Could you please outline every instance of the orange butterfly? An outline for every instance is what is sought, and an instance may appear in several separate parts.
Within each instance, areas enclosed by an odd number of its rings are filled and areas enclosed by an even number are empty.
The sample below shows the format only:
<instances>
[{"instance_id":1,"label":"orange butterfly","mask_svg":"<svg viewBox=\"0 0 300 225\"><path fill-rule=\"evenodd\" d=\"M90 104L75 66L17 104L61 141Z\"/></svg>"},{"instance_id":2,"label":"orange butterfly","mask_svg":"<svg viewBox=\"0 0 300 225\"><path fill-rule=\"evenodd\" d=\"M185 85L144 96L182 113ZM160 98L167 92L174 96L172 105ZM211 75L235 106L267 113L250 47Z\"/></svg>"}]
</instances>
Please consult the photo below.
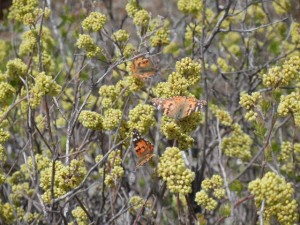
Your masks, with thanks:
<instances>
[{"instance_id":1,"label":"orange butterfly","mask_svg":"<svg viewBox=\"0 0 300 225\"><path fill-rule=\"evenodd\" d=\"M135 151L139 159L138 163L136 167L138 167L142 166L146 163L154 156L153 151L154 151L154 147L152 143L147 140L143 138L137 129L133 129L133 142Z\"/></svg>"},{"instance_id":2,"label":"orange butterfly","mask_svg":"<svg viewBox=\"0 0 300 225\"><path fill-rule=\"evenodd\" d=\"M164 99L155 98L153 99L152 100L153 105L157 107L158 109L162 109L164 114L176 120L179 120L185 117L190 115L190 114L199 110L206 106L207 102L204 100L199 100L193 97L178 96L170 98Z\"/></svg>"},{"instance_id":3,"label":"orange butterfly","mask_svg":"<svg viewBox=\"0 0 300 225\"><path fill-rule=\"evenodd\" d=\"M131 67L131 71L133 76L140 79L146 79L151 77L155 75L157 70L155 69L153 64L151 60L143 56L142 56L135 58L132 62Z\"/></svg>"}]
</instances>

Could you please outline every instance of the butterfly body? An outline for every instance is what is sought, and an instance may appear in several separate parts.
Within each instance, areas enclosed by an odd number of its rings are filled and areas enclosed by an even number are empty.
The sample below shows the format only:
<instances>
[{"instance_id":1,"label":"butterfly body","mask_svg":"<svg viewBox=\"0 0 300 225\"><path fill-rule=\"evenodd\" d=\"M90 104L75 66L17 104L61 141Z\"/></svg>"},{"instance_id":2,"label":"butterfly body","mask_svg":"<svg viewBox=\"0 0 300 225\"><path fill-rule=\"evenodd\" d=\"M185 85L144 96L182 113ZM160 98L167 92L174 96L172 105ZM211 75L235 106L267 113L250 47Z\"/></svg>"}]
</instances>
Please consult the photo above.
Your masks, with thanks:
<instances>
[{"instance_id":1,"label":"butterfly body","mask_svg":"<svg viewBox=\"0 0 300 225\"><path fill-rule=\"evenodd\" d=\"M154 66L150 59L147 58L143 56L141 56L136 58L132 61L131 68L131 72L134 77L141 79L146 79L151 77L155 75L157 71L156 70L154 67Z\"/></svg>"},{"instance_id":2,"label":"butterfly body","mask_svg":"<svg viewBox=\"0 0 300 225\"><path fill-rule=\"evenodd\" d=\"M177 96L175 97L163 99L156 98L152 99L152 104L158 108L163 110L163 114L168 116L176 120L180 120L194 112L196 112L203 108L207 103L203 100L198 100L193 97Z\"/></svg>"},{"instance_id":3,"label":"butterfly body","mask_svg":"<svg viewBox=\"0 0 300 225\"><path fill-rule=\"evenodd\" d=\"M137 166L138 167L142 166L146 163L154 156L153 151L154 151L154 147L152 143L146 139L142 137L138 130L137 129L133 129L133 142L135 151L139 159Z\"/></svg>"}]
</instances>

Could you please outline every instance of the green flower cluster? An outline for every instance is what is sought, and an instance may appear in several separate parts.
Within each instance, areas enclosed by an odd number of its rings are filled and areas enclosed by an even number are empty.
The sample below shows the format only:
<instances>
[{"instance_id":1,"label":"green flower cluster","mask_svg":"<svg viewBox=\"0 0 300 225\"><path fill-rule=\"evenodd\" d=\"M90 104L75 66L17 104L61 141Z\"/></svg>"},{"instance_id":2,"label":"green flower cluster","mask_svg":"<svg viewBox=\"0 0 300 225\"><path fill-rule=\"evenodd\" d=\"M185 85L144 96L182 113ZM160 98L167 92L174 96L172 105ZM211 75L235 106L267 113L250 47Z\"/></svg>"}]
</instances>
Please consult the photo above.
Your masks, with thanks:
<instances>
[{"instance_id":1,"label":"green flower cluster","mask_svg":"<svg viewBox=\"0 0 300 225\"><path fill-rule=\"evenodd\" d=\"M149 15L148 11L147 11L143 9L139 10L134 14L134 16L133 21L135 25L143 27L147 27L149 23L150 19L150 15Z\"/></svg>"},{"instance_id":2,"label":"green flower cluster","mask_svg":"<svg viewBox=\"0 0 300 225\"><path fill-rule=\"evenodd\" d=\"M127 42L129 38L129 33L125 30L121 29L113 33L112 37L113 39L114 40L118 42Z\"/></svg>"},{"instance_id":3,"label":"green flower cluster","mask_svg":"<svg viewBox=\"0 0 300 225\"><path fill-rule=\"evenodd\" d=\"M187 89L189 85L188 81L181 75L175 72L173 72L170 76L169 74L168 81L166 82L160 82L153 90L155 95L161 97L166 97L166 98L174 96L184 96L188 94L188 90Z\"/></svg>"},{"instance_id":4,"label":"green flower cluster","mask_svg":"<svg viewBox=\"0 0 300 225\"><path fill-rule=\"evenodd\" d=\"M91 12L89 16L85 18L82 22L82 25L83 29L88 31L95 32L100 31L104 26L107 20L106 16L105 15L98 12Z\"/></svg>"},{"instance_id":5,"label":"green flower cluster","mask_svg":"<svg viewBox=\"0 0 300 225\"><path fill-rule=\"evenodd\" d=\"M6 67L7 68L6 75L7 79L12 86L14 86L19 83L19 76L24 78L27 72L27 66L21 59L17 58L12 60L11 60L7 62Z\"/></svg>"},{"instance_id":6,"label":"green flower cluster","mask_svg":"<svg viewBox=\"0 0 300 225\"><path fill-rule=\"evenodd\" d=\"M295 113L294 116L295 125L298 127L300 127L300 113Z\"/></svg>"},{"instance_id":7,"label":"green flower cluster","mask_svg":"<svg viewBox=\"0 0 300 225\"><path fill-rule=\"evenodd\" d=\"M22 200L24 200L25 197L30 197L34 196L35 192L36 191L32 188L30 188L29 182L24 182L22 183L16 184L12 186L12 192L11 196L12 202L16 205L17 205L21 204Z\"/></svg>"},{"instance_id":8,"label":"green flower cluster","mask_svg":"<svg viewBox=\"0 0 300 225\"><path fill-rule=\"evenodd\" d=\"M41 37L41 42L43 49L43 51L47 51L48 52L53 50L52 48L57 45L56 44L56 43L52 36L52 31L48 28L45 26L44 25L42 30ZM40 32L40 28L38 26L36 29L37 34L38 33Z\"/></svg>"},{"instance_id":9,"label":"green flower cluster","mask_svg":"<svg viewBox=\"0 0 300 225\"><path fill-rule=\"evenodd\" d=\"M253 142L249 135L245 134L242 130L240 126L238 124L234 124L232 127L233 129L232 133L229 137L225 137L222 141L222 149L225 155L229 156L230 157L235 157L244 160L248 160L251 156L251 154L250 149Z\"/></svg>"},{"instance_id":10,"label":"green flower cluster","mask_svg":"<svg viewBox=\"0 0 300 225\"><path fill-rule=\"evenodd\" d=\"M3 145L1 143L0 146L0 164L4 163L5 161L6 163L7 158L5 150ZM0 181L0 186L2 183L2 170L0 174L0 178L1 176Z\"/></svg>"},{"instance_id":11,"label":"green flower cluster","mask_svg":"<svg viewBox=\"0 0 300 225\"><path fill-rule=\"evenodd\" d=\"M38 35L40 31L38 26L35 29L24 32L22 36L22 41L19 47L19 52L20 56L33 55L33 59L36 64L39 64L38 45ZM42 61L44 68L44 70L49 71L53 71L55 67L54 66L54 61L52 56L50 53L55 45L55 41L52 37L51 32L47 27L43 26L42 32L41 35L41 43L43 51L42 52Z\"/></svg>"},{"instance_id":12,"label":"green flower cluster","mask_svg":"<svg viewBox=\"0 0 300 225\"><path fill-rule=\"evenodd\" d=\"M291 158L292 150L292 146L291 142L282 142L281 147L280 155L279 156L279 160L283 162L286 161L287 161Z\"/></svg>"},{"instance_id":13,"label":"green flower cluster","mask_svg":"<svg viewBox=\"0 0 300 225\"><path fill-rule=\"evenodd\" d=\"M189 23L188 25L187 23L185 34L185 41L188 43L193 43L193 40L196 38L200 38L202 34L202 29L204 28L200 25L202 24L196 23Z\"/></svg>"},{"instance_id":14,"label":"green flower cluster","mask_svg":"<svg viewBox=\"0 0 300 225\"><path fill-rule=\"evenodd\" d=\"M11 205L8 203L3 204L0 200L0 219L2 222L5 221L5 224L13 224L17 219L21 222L26 222L26 224L40 216L37 212L31 213L26 213L22 207L22 205L25 199L32 198L35 194L35 190L31 187L29 182L30 178L29 171L33 171L32 159L29 156L26 164L21 164L21 169L13 173L6 181L11 187L11 191L10 198L13 205ZM39 172L41 167L42 169L44 164L50 162L50 160L46 161L44 157L38 154L37 153L36 158L38 169ZM5 180L5 176L1 174L0 177L0 183L3 183ZM15 214L11 217L10 210L14 210ZM21 207L15 207L20 205Z\"/></svg>"},{"instance_id":15,"label":"green flower cluster","mask_svg":"<svg viewBox=\"0 0 300 225\"><path fill-rule=\"evenodd\" d=\"M119 132L117 138L117 142L121 141L125 141L122 144L122 146L125 148L123 149L128 148L131 143L130 139L132 136L132 131L129 126L127 121L123 119L121 122L121 127L120 125Z\"/></svg>"},{"instance_id":16,"label":"green flower cluster","mask_svg":"<svg viewBox=\"0 0 300 225\"><path fill-rule=\"evenodd\" d=\"M287 84L291 81L294 81L295 79L299 80L300 66L300 56L293 56L286 60L282 66L282 82L281 80L282 85L286 85Z\"/></svg>"},{"instance_id":17,"label":"green flower cluster","mask_svg":"<svg viewBox=\"0 0 300 225\"><path fill-rule=\"evenodd\" d=\"M296 172L294 167L296 162L298 164L300 161L300 143L295 143L293 147L292 144L292 143L287 141L286 142L282 142L279 157L278 155L278 160L282 163L281 170L285 172L286 173L292 174L294 176Z\"/></svg>"},{"instance_id":18,"label":"green flower cluster","mask_svg":"<svg viewBox=\"0 0 300 225\"><path fill-rule=\"evenodd\" d=\"M139 5L137 0L129 0L125 8L129 17L133 18L133 20L134 24L141 27L141 33L144 34L149 24L150 19L150 15L146 10L141 8Z\"/></svg>"},{"instance_id":19,"label":"green flower cluster","mask_svg":"<svg viewBox=\"0 0 300 225\"><path fill-rule=\"evenodd\" d=\"M5 73L3 73L0 71L0 82L5 82L7 80L6 74ZM1 47L1 41L0 41L0 47ZM0 57L2 56L0 55ZM1 54L1 53L0 54Z\"/></svg>"},{"instance_id":20,"label":"green flower cluster","mask_svg":"<svg viewBox=\"0 0 300 225\"><path fill-rule=\"evenodd\" d=\"M121 107L123 103L123 97L129 96L128 95L132 92L134 92L138 90L144 86L143 81L132 76L126 76L123 80L119 80L116 85L104 85L100 87L99 91L99 95L103 98L102 100L102 104L104 108L108 108L113 106L115 103L117 107ZM119 97L121 94L122 98Z\"/></svg>"},{"instance_id":21,"label":"green flower cluster","mask_svg":"<svg viewBox=\"0 0 300 225\"><path fill-rule=\"evenodd\" d=\"M135 51L136 49L133 44L128 43L124 48L123 53L124 57L127 58L131 57Z\"/></svg>"},{"instance_id":22,"label":"green flower cluster","mask_svg":"<svg viewBox=\"0 0 300 225\"><path fill-rule=\"evenodd\" d=\"M291 81L299 80L300 66L300 57L298 56L292 56L290 59L286 60L282 66L283 67L276 66L269 69L268 73L263 75L263 84L268 87L272 87L275 88L288 85Z\"/></svg>"},{"instance_id":23,"label":"green flower cluster","mask_svg":"<svg viewBox=\"0 0 300 225\"><path fill-rule=\"evenodd\" d=\"M104 108L108 108L112 106L112 105L116 100L118 96L118 94L114 85L102 85L99 90L99 94L101 98L102 96L102 104Z\"/></svg>"},{"instance_id":24,"label":"green flower cluster","mask_svg":"<svg viewBox=\"0 0 300 225\"><path fill-rule=\"evenodd\" d=\"M14 87L12 87L9 83L5 82L0 82L0 103L3 107L3 105L7 105L10 104L11 97L12 97L15 92L16 92Z\"/></svg>"},{"instance_id":25,"label":"green flower cluster","mask_svg":"<svg viewBox=\"0 0 300 225\"><path fill-rule=\"evenodd\" d=\"M52 51L53 46L56 46L56 43L54 39L53 38L51 29L50 29L45 26L44 25L42 30L41 37L41 42L43 49L43 51ZM39 34L40 31L40 28L38 27L37 26L36 30Z\"/></svg>"},{"instance_id":26,"label":"green flower cluster","mask_svg":"<svg viewBox=\"0 0 300 225\"><path fill-rule=\"evenodd\" d=\"M28 224L34 223L35 222L39 223L40 222L41 214L40 214L36 212L32 213L28 212L25 213L25 212L26 211L22 212L23 208L22 207L20 211L18 207L17 209L17 213L18 215L22 213L24 213L23 220Z\"/></svg>"},{"instance_id":27,"label":"green flower cluster","mask_svg":"<svg viewBox=\"0 0 300 225\"><path fill-rule=\"evenodd\" d=\"M99 54L101 50L99 46L96 45L90 35L84 34L80 34L76 43L76 46L80 49L85 49L87 57L91 58L94 57Z\"/></svg>"},{"instance_id":28,"label":"green flower cluster","mask_svg":"<svg viewBox=\"0 0 300 225\"><path fill-rule=\"evenodd\" d=\"M243 91L240 95L240 99L239 104L248 111L247 112L245 115L245 118L250 121L252 121L256 119L258 115L258 114L256 111L256 109L259 105L262 99L262 95L258 92L254 92L250 95L244 92Z\"/></svg>"},{"instance_id":29,"label":"green flower cluster","mask_svg":"<svg viewBox=\"0 0 300 225\"><path fill-rule=\"evenodd\" d=\"M207 179L203 180L201 184L202 190L196 193L195 202L199 205L210 211L213 211L217 206L217 202L214 198L218 199L222 199L225 195L225 190L223 187L223 180L221 176L217 175L213 175L211 179Z\"/></svg>"},{"instance_id":30,"label":"green flower cluster","mask_svg":"<svg viewBox=\"0 0 300 225\"><path fill-rule=\"evenodd\" d=\"M150 43L152 47L155 47L162 46L166 45L170 43L170 39L169 34L170 33L168 28L164 27L159 29L158 29L153 36L150 37Z\"/></svg>"},{"instance_id":31,"label":"green flower cluster","mask_svg":"<svg viewBox=\"0 0 300 225\"><path fill-rule=\"evenodd\" d=\"M84 225L89 224L89 220L88 217L85 212L81 207L76 207L76 208L72 210L72 214L74 218L75 218L78 225Z\"/></svg>"},{"instance_id":32,"label":"green flower cluster","mask_svg":"<svg viewBox=\"0 0 300 225\"><path fill-rule=\"evenodd\" d=\"M7 142L10 137L10 136L9 132L5 131L1 128L0 129L0 143L2 144L6 142Z\"/></svg>"},{"instance_id":33,"label":"green flower cluster","mask_svg":"<svg viewBox=\"0 0 300 225\"><path fill-rule=\"evenodd\" d=\"M289 113L294 114L299 114L300 112L300 92L293 92L289 94L284 96L284 95L281 96L277 111L279 115L283 117L288 116Z\"/></svg>"},{"instance_id":34,"label":"green flower cluster","mask_svg":"<svg viewBox=\"0 0 300 225\"><path fill-rule=\"evenodd\" d=\"M79 185L84 178L87 171L82 160L73 159L70 164L66 166L60 161L56 161L55 163L54 194L54 199L65 194ZM44 191L44 193L42 196L43 200L47 203L51 203L51 191L53 168L53 164L51 161L44 170L41 171L40 186Z\"/></svg>"},{"instance_id":35,"label":"green flower cluster","mask_svg":"<svg viewBox=\"0 0 300 225\"><path fill-rule=\"evenodd\" d=\"M38 1L36 0L14 0L12 6L10 7L10 11L8 17L9 19L13 19L19 22L23 22L23 19L27 17L33 13L35 8L38 6Z\"/></svg>"},{"instance_id":36,"label":"green flower cluster","mask_svg":"<svg viewBox=\"0 0 300 225\"><path fill-rule=\"evenodd\" d=\"M112 130L116 128L119 124L122 117L122 111L118 109L114 109L110 108L104 112L103 125L103 129L106 130Z\"/></svg>"},{"instance_id":37,"label":"green flower cluster","mask_svg":"<svg viewBox=\"0 0 300 225\"><path fill-rule=\"evenodd\" d=\"M205 24L207 24L211 27L216 25L217 21L224 15L224 12L221 12L217 15L213 9L208 7L207 7L205 12L206 14L206 20ZM202 21L202 13L198 13L197 15L197 19L198 21ZM221 27L222 25L228 17L222 22ZM231 36L229 37L231 37L232 34L235 34L233 33L229 35ZM229 12L234 12L230 10ZM225 36L226 38L226 35Z\"/></svg>"},{"instance_id":38,"label":"green flower cluster","mask_svg":"<svg viewBox=\"0 0 300 225\"><path fill-rule=\"evenodd\" d=\"M197 202L197 204L202 206L206 209L210 211L213 211L217 206L217 201L212 198L210 198L208 194L203 190L202 190L196 193L195 201Z\"/></svg>"},{"instance_id":39,"label":"green flower cluster","mask_svg":"<svg viewBox=\"0 0 300 225\"><path fill-rule=\"evenodd\" d=\"M33 162L31 157L27 157L27 162L26 164L22 164L20 170L17 171L12 174L7 180L8 184L12 185L11 186L12 192L10 196L12 200L12 202L16 205L20 205L24 200L25 199L34 195L35 194L35 190L34 189L30 187L30 177L29 173L34 170L33 167ZM39 154L36 154L35 157L38 172L45 168L49 165L51 161L50 159Z\"/></svg>"},{"instance_id":40,"label":"green flower cluster","mask_svg":"<svg viewBox=\"0 0 300 225\"><path fill-rule=\"evenodd\" d=\"M279 2L281 3L275 2L277 1L272 2L272 5L276 13L280 15L285 14L287 13L292 6L291 3L291 1L287 0L283 0L281 1Z\"/></svg>"},{"instance_id":41,"label":"green flower cluster","mask_svg":"<svg viewBox=\"0 0 300 225\"><path fill-rule=\"evenodd\" d=\"M206 179L202 181L201 185L202 189L208 192L208 191L213 190L213 196L219 199L223 198L225 194L225 190L221 187L223 187L223 178L219 175L214 175L210 178L212 179Z\"/></svg>"},{"instance_id":42,"label":"green flower cluster","mask_svg":"<svg viewBox=\"0 0 300 225\"><path fill-rule=\"evenodd\" d=\"M263 75L263 84L268 87L278 87L283 79L281 76L281 68L278 66L276 66L269 69L268 73Z\"/></svg>"},{"instance_id":43,"label":"green flower cluster","mask_svg":"<svg viewBox=\"0 0 300 225\"><path fill-rule=\"evenodd\" d=\"M240 45L234 44L232 44L228 49L230 53L236 57L241 57L242 52L241 49Z\"/></svg>"},{"instance_id":44,"label":"green flower cluster","mask_svg":"<svg viewBox=\"0 0 300 225\"><path fill-rule=\"evenodd\" d=\"M187 57L181 60L176 62L176 72L174 72L168 77L168 81L166 82L160 82L153 90L155 95L159 97L167 97L165 98L176 96L184 96L188 95L188 87L195 84L199 82L201 78L201 64L192 60L191 58Z\"/></svg>"},{"instance_id":45,"label":"green flower cluster","mask_svg":"<svg viewBox=\"0 0 300 225\"><path fill-rule=\"evenodd\" d=\"M200 0L178 0L177 5L179 10L183 12L184 14L197 13L201 12L203 7L202 5L202 1Z\"/></svg>"},{"instance_id":46,"label":"green flower cluster","mask_svg":"<svg viewBox=\"0 0 300 225\"><path fill-rule=\"evenodd\" d=\"M85 127L89 129L96 130L101 130L103 127L103 117L99 113L85 110L83 110L80 114L78 118L78 121Z\"/></svg>"},{"instance_id":47,"label":"green flower cluster","mask_svg":"<svg viewBox=\"0 0 300 225\"><path fill-rule=\"evenodd\" d=\"M134 210L136 210L140 209L143 205L144 203L144 199L138 196L132 196L129 201L129 205L132 205Z\"/></svg>"},{"instance_id":48,"label":"green flower cluster","mask_svg":"<svg viewBox=\"0 0 300 225\"><path fill-rule=\"evenodd\" d=\"M194 179L194 174L191 170L186 168L183 160L181 151L178 148L174 147L168 147L160 158L159 161L157 171L159 176L165 181L168 188L172 193L177 193L181 194L186 195L189 193L191 193L192 189L191 184Z\"/></svg>"},{"instance_id":49,"label":"green flower cluster","mask_svg":"<svg viewBox=\"0 0 300 225\"><path fill-rule=\"evenodd\" d=\"M134 195L130 197L129 204L133 208L130 208L130 212L133 214L137 213L143 206L144 205L145 210L145 214L146 216L150 216L151 215L151 211L152 205L148 200L146 203L146 205L144 199L138 196Z\"/></svg>"},{"instance_id":50,"label":"green flower cluster","mask_svg":"<svg viewBox=\"0 0 300 225\"><path fill-rule=\"evenodd\" d=\"M153 47L164 46L169 44L170 42L170 33L169 28L170 22L167 20L164 21L163 25L161 25L162 21L160 20L155 19L151 21L149 27L149 31L154 31L154 33L150 38L150 45Z\"/></svg>"},{"instance_id":51,"label":"green flower cluster","mask_svg":"<svg viewBox=\"0 0 300 225\"><path fill-rule=\"evenodd\" d=\"M45 119L44 121L44 116L41 114L40 114L35 117L35 121L37 125L37 128L41 131L43 131L45 127L46 123Z\"/></svg>"},{"instance_id":52,"label":"green flower cluster","mask_svg":"<svg viewBox=\"0 0 300 225\"><path fill-rule=\"evenodd\" d=\"M45 156L40 154L36 154L35 157L37 167L38 171L44 170L44 169L48 167L48 165L52 162L49 158ZM33 168L33 162L31 157L28 157L27 160L27 164L22 164L21 167L21 171L24 175L25 174L26 179L30 179L30 176L28 174L28 167L32 172Z\"/></svg>"},{"instance_id":53,"label":"green flower cluster","mask_svg":"<svg viewBox=\"0 0 300 225\"><path fill-rule=\"evenodd\" d=\"M126 76L124 79L117 82L115 91L119 96L121 92L122 94L122 96L125 97L129 95L130 93L135 92L141 89L144 85L143 81L140 79L136 78L132 76Z\"/></svg>"},{"instance_id":54,"label":"green flower cluster","mask_svg":"<svg viewBox=\"0 0 300 225\"><path fill-rule=\"evenodd\" d=\"M202 120L203 119L202 114L199 113L201 112L196 112L187 117L184 118L179 121L176 122L172 119L166 116L162 117L160 129L163 132L167 139L173 140L177 140L178 142L178 147L181 149L186 149L190 148L193 144L194 143L194 139L188 135L188 134L196 128Z\"/></svg>"},{"instance_id":55,"label":"green flower cluster","mask_svg":"<svg viewBox=\"0 0 300 225\"><path fill-rule=\"evenodd\" d=\"M300 34L299 32L300 28L300 24L296 22L294 22L291 29L291 35L292 41L293 43L298 45L299 47L300 41Z\"/></svg>"},{"instance_id":56,"label":"green flower cluster","mask_svg":"<svg viewBox=\"0 0 300 225\"><path fill-rule=\"evenodd\" d=\"M218 68L216 64L211 64L210 66L210 70L214 73L218 73Z\"/></svg>"},{"instance_id":57,"label":"green flower cluster","mask_svg":"<svg viewBox=\"0 0 300 225\"><path fill-rule=\"evenodd\" d=\"M2 222L6 224L12 224L14 223L16 219L14 213L14 208L11 204L7 203L5 203L3 204L1 200L0 202L0 217Z\"/></svg>"},{"instance_id":58,"label":"green flower cluster","mask_svg":"<svg viewBox=\"0 0 300 225\"><path fill-rule=\"evenodd\" d=\"M181 59L182 60L176 62L176 72L185 77L190 85L194 85L198 83L200 81L201 77L201 64L198 62L193 61L190 57L188 57Z\"/></svg>"},{"instance_id":59,"label":"green flower cluster","mask_svg":"<svg viewBox=\"0 0 300 225\"><path fill-rule=\"evenodd\" d=\"M257 208L261 208L262 201L264 201L264 221L269 222L271 218L273 219L277 219L280 224L294 224L298 219L298 214L297 209L298 205L295 199L293 199L294 190L291 183L287 183L284 178L279 177L278 175L273 172L267 172L262 179L257 179L249 183L248 187L250 192L255 195L255 203Z\"/></svg>"},{"instance_id":60,"label":"green flower cluster","mask_svg":"<svg viewBox=\"0 0 300 225\"><path fill-rule=\"evenodd\" d=\"M38 19L40 19L44 12L44 20L45 19L49 18L51 11L50 9L46 7L45 10L45 11L41 8L35 8L33 12L27 13L23 16L23 20L22 21L24 25L33 26L38 22Z\"/></svg>"},{"instance_id":61,"label":"green flower cluster","mask_svg":"<svg viewBox=\"0 0 300 225\"><path fill-rule=\"evenodd\" d=\"M214 105L212 105L209 107L215 117L217 117L221 124L225 126L231 126L233 122L233 120L230 115L229 112L228 112L224 110L219 109L218 106Z\"/></svg>"},{"instance_id":62,"label":"green flower cluster","mask_svg":"<svg viewBox=\"0 0 300 225\"><path fill-rule=\"evenodd\" d=\"M9 43L8 41L0 40L0 61L4 61L4 60L8 55L10 47ZM1 74L0 78L2 76ZM2 80L1 78L0 80Z\"/></svg>"},{"instance_id":63,"label":"green flower cluster","mask_svg":"<svg viewBox=\"0 0 300 225\"><path fill-rule=\"evenodd\" d=\"M122 166L120 165L122 164L121 151L119 150L109 153L111 154L108 156L108 160L107 164L108 164L105 168L108 170L106 175L105 178L104 182L107 186L112 187L116 186L118 181L121 179L124 174L124 170Z\"/></svg>"},{"instance_id":64,"label":"green flower cluster","mask_svg":"<svg viewBox=\"0 0 300 225\"><path fill-rule=\"evenodd\" d=\"M52 77L45 74L45 72L40 72L35 78L35 84L32 88L30 92L31 95L30 104L33 107L31 108L35 108L37 107L41 104L41 100L43 96L47 95L54 96L60 93L61 89L61 86L56 83L52 78Z\"/></svg>"},{"instance_id":65,"label":"green flower cluster","mask_svg":"<svg viewBox=\"0 0 300 225\"><path fill-rule=\"evenodd\" d=\"M138 104L135 108L131 109L129 113L129 119L128 123L129 127L133 129L134 128L138 129L141 133L143 133L149 130L149 129L155 122L154 113L154 109L152 106L145 104Z\"/></svg>"},{"instance_id":66,"label":"green flower cluster","mask_svg":"<svg viewBox=\"0 0 300 225\"><path fill-rule=\"evenodd\" d=\"M37 48L38 30L36 28L35 30L31 30L27 31L22 34L22 41L19 47L19 54L22 56L24 56L31 53Z\"/></svg>"},{"instance_id":67,"label":"green flower cluster","mask_svg":"<svg viewBox=\"0 0 300 225\"><path fill-rule=\"evenodd\" d=\"M98 163L103 159L103 155L101 154L97 155L95 158L95 162Z\"/></svg>"},{"instance_id":68,"label":"green flower cluster","mask_svg":"<svg viewBox=\"0 0 300 225\"><path fill-rule=\"evenodd\" d=\"M244 19L247 25L255 24L258 26L263 25L261 24L266 24L268 20L268 17L265 11L264 11L261 3L257 3L252 5L247 8L247 13L245 18ZM265 29L261 29L257 31L259 31L263 32L264 30Z\"/></svg>"},{"instance_id":69,"label":"green flower cluster","mask_svg":"<svg viewBox=\"0 0 300 225\"><path fill-rule=\"evenodd\" d=\"M51 56L48 52L44 51L43 51L41 55L41 63L43 64L45 72L46 71L54 71L54 66L55 64L53 60L53 56ZM39 56L37 55L33 57L34 62L38 65L39 63Z\"/></svg>"},{"instance_id":70,"label":"green flower cluster","mask_svg":"<svg viewBox=\"0 0 300 225\"><path fill-rule=\"evenodd\" d=\"M225 59L224 59L220 57L218 57L217 62L219 66L219 68L220 68L222 72L229 72L230 70L230 68L228 64Z\"/></svg>"},{"instance_id":71,"label":"green flower cluster","mask_svg":"<svg viewBox=\"0 0 300 225\"><path fill-rule=\"evenodd\" d=\"M135 16L136 12L140 10L142 8L139 5L137 0L129 0L125 7L125 11L126 10L129 17L133 18Z\"/></svg>"},{"instance_id":72,"label":"green flower cluster","mask_svg":"<svg viewBox=\"0 0 300 225\"><path fill-rule=\"evenodd\" d=\"M34 16L33 13L28 13L24 15L23 20L23 24L26 25L33 26L37 21L38 17Z\"/></svg>"},{"instance_id":73,"label":"green flower cluster","mask_svg":"<svg viewBox=\"0 0 300 225\"><path fill-rule=\"evenodd\" d=\"M8 184L10 184L12 186L18 184L19 182L26 183L24 182L25 178L26 175L21 171L17 171L13 173L8 179Z\"/></svg>"},{"instance_id":74,"label":"green flower cluster","mask_svg":"<svg viewBox=\"0 0 300 225\"><path fill-rule=\"evenodd\" d=\"M44 96L45 95L48 94L52 96L57 95L61 90L61 86L56 83L52 78L51 76L48 76L44 73L46 72L42 72L38 74L37 75L35 78L35 87L40 91L38 92L42 92Z\"/></svg>"},{"instance_id":75,"label":"green flower cluster","mask_svg":"<svg viewBox=\"0 0 300 225\"><path fill-rule=\"evenodd\" d=\"M129 206L132 206L129 211L134 215L135 214L139 213L139 212L144 205L144 216L148 217L153 216L153 214L156 212L152 210L152 206L153 207L150 201L147 201L145 204L145 199L141 198L140 196L134 195L130 197L129 202Z\"/></svg>"}]
</instances>

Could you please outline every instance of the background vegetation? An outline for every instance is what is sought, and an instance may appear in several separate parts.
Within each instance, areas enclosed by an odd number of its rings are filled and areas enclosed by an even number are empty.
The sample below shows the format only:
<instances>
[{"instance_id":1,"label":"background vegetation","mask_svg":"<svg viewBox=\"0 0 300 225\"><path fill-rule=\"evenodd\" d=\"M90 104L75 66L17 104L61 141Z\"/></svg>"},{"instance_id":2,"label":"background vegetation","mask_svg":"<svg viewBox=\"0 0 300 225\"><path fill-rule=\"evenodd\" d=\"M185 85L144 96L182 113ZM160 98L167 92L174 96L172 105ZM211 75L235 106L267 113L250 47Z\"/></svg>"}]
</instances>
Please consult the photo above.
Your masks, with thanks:
<instances>
[{"instance_id":1,"label":"background vegetation","mask_svg":"<svg viewBox=\"0 0 300 225\"><path fill-rule=\"evenodd\" d=\"M299 50L300 44L299 1L293 0L272 1L250 0L181 0L155 1L131 0L127 1L111 0L95 1L13 0L10 8L3 9L10 4L0 3L3 17L0 23L0 166L0 224L286 224L299 224L300 110L300 92L299 88L300 60ZM193 97L207 101L207 107L177 121L155 108L150 101L154 98L164 99L176 96ZM154 157L142 167L136 167L138 160L132 142L132 129L137 130L154 145ZM138 63L137 71L131 66L144 56L147 70L154 72L147 80L135 76L145 72Z\"/></svg>"}]
</instances>

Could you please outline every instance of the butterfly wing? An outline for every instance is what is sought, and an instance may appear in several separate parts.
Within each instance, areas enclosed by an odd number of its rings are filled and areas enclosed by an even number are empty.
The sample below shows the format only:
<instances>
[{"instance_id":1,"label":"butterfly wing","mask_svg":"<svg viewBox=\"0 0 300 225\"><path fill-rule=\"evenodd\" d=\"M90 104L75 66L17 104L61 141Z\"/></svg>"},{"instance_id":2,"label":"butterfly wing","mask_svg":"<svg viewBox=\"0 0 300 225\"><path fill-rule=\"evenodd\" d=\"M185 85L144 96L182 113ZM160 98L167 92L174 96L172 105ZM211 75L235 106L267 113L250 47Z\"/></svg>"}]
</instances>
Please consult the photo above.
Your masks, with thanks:
<instances>
[{"instance_id":1,"label":"butterfly wing","mask_svg":"<svg viewBox=\"0 0 300 225\"><path fill-rule=\"evenodd\" d=\"M156 74L156 70L151 60L144 57L145 56L140 56L133 60L131 66L131 71L133 76L140 79L146 79L151 77L155 75Z\"/></svg>"},{"instance_id":2,"label":"butterfly wing","mask_svg":"<svg viewBox=\"0 0 300 225\"><path fill-rule=\"evenodd\" d=\"M153 98L152 101L153 105L158 109L163 111L163 114L175 119L178 113L178 107L177 103L174 98L169 98L165 99Z\"/></svg>"},{"instance_id":3,"label":"butterfly wing","mask_svg":"<svg viewBox=\"0 0 300 225\"><path fill-rule=\"evenodd\" d=\"M150 160L153 156L154 147L152 143L147 140L143 138L137 129L134 129L133 132L133 142L135 151L139 159L137 166L137 167L142 166Z\"/></svg>"},{"instance_id":4,"label":"butterfly wing","mask_svg":"<svg viewBox=\"0 0 300 225\"><path fill-rule=\"evenodd\" d=\"M202 108L206 105L206 101L202 100L198 101L196 98L190 97L188 98L184 96L174 96L176 97L166 99L162 99L156 98L152 99L152 101L153 105L157 107L158 109L162 109L164 114L176 120L179 120L185 117L190 115L192 113L197 111Z\"/></svg>"},{"instance_id":5,"label":"butterfly wing","mask_svg":"<svg viewBox=\"0 0 300 225\"><path fill-rule=\"evenodd\" d=\"M187 97L184 103L182 117L180 119L190 115L191 113L196 112L202 109L207 104L205 100L197 100L197 99L193 97L189 97L188 99Z\"/></svg>"}]
</instances>

